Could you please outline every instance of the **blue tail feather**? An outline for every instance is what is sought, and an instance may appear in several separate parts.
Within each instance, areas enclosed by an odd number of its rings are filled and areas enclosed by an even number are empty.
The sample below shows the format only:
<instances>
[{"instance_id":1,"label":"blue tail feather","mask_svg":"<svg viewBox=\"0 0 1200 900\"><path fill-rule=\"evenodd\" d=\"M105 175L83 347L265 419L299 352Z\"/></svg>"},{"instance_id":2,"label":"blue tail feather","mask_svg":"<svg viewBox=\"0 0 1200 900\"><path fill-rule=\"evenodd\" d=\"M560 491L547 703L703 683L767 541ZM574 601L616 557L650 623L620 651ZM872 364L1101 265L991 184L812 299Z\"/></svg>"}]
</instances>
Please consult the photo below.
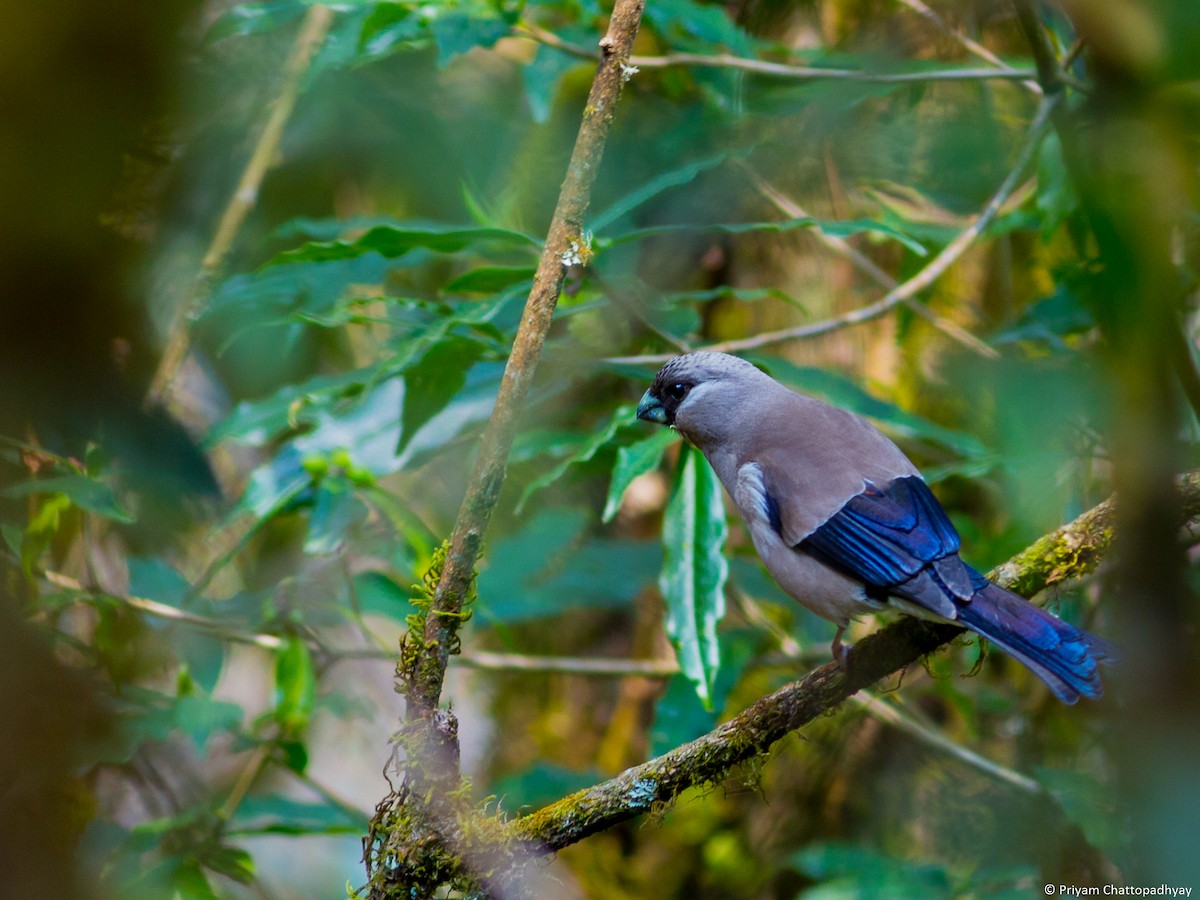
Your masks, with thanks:
<instances>
[{"instance_id":1,"label":"blue tail feather","mask_svg":"<svg viewBox=\"0 0 1200 900\"><path fill-rule=\"evenodd\" d=\"M990 640L1027 666L1045 682L1062 701L1072 705L1082 696L1097 698L1103 694L1098 662L1115 660L1115 651L1107 642L1069 624L1010 592L978 576L981 585L970 600L958 608L958 622Z\"/></svg>"}]
</instances>

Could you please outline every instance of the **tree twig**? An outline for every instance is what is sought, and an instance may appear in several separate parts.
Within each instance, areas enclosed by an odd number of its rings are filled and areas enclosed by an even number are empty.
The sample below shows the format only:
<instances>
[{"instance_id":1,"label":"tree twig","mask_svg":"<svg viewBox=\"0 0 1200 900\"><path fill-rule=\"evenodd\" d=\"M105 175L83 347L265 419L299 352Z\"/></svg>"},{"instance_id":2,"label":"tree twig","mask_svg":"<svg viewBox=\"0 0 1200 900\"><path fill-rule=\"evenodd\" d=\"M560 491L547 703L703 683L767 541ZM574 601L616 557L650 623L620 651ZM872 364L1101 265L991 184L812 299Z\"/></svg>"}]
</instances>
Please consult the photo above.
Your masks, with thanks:
<instances>
[{"instance_id":1,"label":"tree twig","mask_svg":"<svg viewBox=\"0 0 1200 900\"><path fill-rule=\"evenodd\" d=\"M921 0L899 0L902 4L928 21L945 34L955 40L971 53L999 68L1007 70L1011 69L1003 60L984 46L960 31L951 27L940 15ZM1025 87L1037 94L1042 94L1042 87L1033 79L1022 82Z\"/></svg>"},{"instance_id":2,"label":"tree twig","mask_svg":"<svg viewBox=\"0 0 1200 900\"><path fill-rule=\"evenodd\" d=\"M897 84L942 81L1013 80L1024 81L1032 79L1036 73L1030 70L1019 70L1003 65L996 68L966 68L894 73L874 72L859 70L816 67L766 61L729 54L707 54L680 52L672 52L661 55L629 57L628 63L640 69L659 69L673 67L726 68L767 76L803 80L840 80L867 83ZM586 48L566 41L539 27L526 24L518 28L517 33L579 58L595 59L597 55Z\"/></svg>"},{"instance_id":3,"label":"tree twig","mask_svg":"<svg viewBox=\"0 0 1200 900\"><path fill-rule=\"evenodd\" d=\"M937 729L923 724L894 705L865 692L850 698L850 702L872 717L908 735L919 742L938 750L969 766L1030 795L1040 795L1045 792L1037 781L1010 768L1002 765L956 742Z\"/></svg>"},{"instance_id":4,"label":"tree twig","mask_svg":"<svg viewBox=\"0 0 1200 900\"><path fill-rule=\"evenodd\" d=\"M815 234L817 241L834 253L848 260L856 269L886 290L896 289L900 282L882 269L845 239L816 227ZM984 357L994 359L1000 355L996 350L959 325L936 314L928 307L909 296L904 302L905 307L957 342ZM740 166L762 195L787 216L794 219L809 218L807 211L768 182L743 162L739 162Z\"/></svg>"},{"instance_id":5,"label":"tree twig","mask_svg":"<svg viewBox=\"0 0 1200 900\"><path fill-rule=\"evenodd\" d=\"M176 377L189 351L192 324L207 302L214 282L218 278L243 222L256 202L260 187L278 152L284 129L299 95L303 78L313 58L324 42L334 15L329 7L316 3L309 7L284 68L284 81L279 94L274 100L253 152L227 205L188 292L178 305L167 334L167 342L147 395L147 405L168 405Z\"/></svg>"},{"instance_id":6,"label":"tree twig","mask_svg":"<svg viewBox=\"0 0 1200 900\"><path fill-rule=\"evenodd\" d=\"M877 301L839 316L818 322L713 344L702 349L725 352L741 352L788 341L815 337L879 318L928 287L945 273L983 233L1020 183L1023 173L1032 160L1045 133L1049 118L1061 97L1060 93L1043 98L1035 115L1025 144L1022 148L1014 165L992 198L971 224L964 229L913 277L898 285ZM643 364L662 363L672 359L673 353L607 358L605 362L621 364Z\"/></svg>"},{"instance_id":7,"label":"tree twig","mask_svg":"<svg viewBox=\"0 0 1200 900\"><path fill-rule=\"evenodd\" d=\"M488 671L533 674L565 674L600 677L629 677L668 678L681 671L673 659L629 659L602 657L557 656L498 652L475 650L454 657L452 663L465 668ZM44 571L41 576L50 584L65 590L113 600L149 616L205 631L230 642L249 645L274 652L284 645L282 639L273 634L242 631L218 619L191 612L148 598L132 595L90 590L78 580L57 571ZM309 640L313 650L333 662L360 660L395 661L393 650L373 647L322 647Z\"/></svg>"}]
</instances>

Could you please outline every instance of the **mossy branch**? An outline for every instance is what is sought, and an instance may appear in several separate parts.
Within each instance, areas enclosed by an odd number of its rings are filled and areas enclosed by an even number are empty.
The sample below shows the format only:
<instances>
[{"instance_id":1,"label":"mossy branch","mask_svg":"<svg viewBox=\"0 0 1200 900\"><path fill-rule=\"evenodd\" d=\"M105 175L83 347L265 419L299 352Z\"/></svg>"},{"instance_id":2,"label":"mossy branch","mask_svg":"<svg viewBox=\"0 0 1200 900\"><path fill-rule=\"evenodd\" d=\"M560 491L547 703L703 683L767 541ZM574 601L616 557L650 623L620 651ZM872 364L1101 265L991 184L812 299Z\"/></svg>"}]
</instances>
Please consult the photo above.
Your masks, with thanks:
<instances>
[{"instance_id":1,"label":"mossy branch","mask_svg":"<svg viewBox=\"0 0 1200 900\"><path fill-rule=\"evenodd\" d=\"M841 704L854 693L915 662L963 633L961 628L906 618L860 641L850 653L845 671L831 663L766 697L705 736L631 769L608 781L576 793L515 821L512 827L534 852L553 852L670 802L689 787L718 783L735 766L767 751L777 740ZM1109 499L1042 539L991 572L989 576L1005 587L1028 596L1094 571L1113 544L1114 503ZM1200 472L1192 472L1178 480L1186 522L1200 514Z\"/></svg>"}]
</instances>

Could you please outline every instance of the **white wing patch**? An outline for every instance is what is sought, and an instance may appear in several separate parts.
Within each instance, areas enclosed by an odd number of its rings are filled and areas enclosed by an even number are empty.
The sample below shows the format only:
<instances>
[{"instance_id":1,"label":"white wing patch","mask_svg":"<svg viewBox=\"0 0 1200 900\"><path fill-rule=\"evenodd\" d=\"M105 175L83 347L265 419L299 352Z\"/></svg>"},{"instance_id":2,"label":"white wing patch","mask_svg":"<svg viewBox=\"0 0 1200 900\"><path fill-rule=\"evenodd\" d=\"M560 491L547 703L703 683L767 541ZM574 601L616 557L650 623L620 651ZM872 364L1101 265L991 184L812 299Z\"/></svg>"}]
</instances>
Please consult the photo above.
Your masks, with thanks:
<instances>
[{"instance_id":1,"label":"white wing patch","mask_svg":"<svg viewBox=\"0 0 1200 900\"><path fill-rule=\"evenodd\" d=\"M763 526L771 527L770 503L765 485L761 466L756 462L749 462L738 468L734 499L736 504L752 529Z\"/></svg>"}]
</instances>

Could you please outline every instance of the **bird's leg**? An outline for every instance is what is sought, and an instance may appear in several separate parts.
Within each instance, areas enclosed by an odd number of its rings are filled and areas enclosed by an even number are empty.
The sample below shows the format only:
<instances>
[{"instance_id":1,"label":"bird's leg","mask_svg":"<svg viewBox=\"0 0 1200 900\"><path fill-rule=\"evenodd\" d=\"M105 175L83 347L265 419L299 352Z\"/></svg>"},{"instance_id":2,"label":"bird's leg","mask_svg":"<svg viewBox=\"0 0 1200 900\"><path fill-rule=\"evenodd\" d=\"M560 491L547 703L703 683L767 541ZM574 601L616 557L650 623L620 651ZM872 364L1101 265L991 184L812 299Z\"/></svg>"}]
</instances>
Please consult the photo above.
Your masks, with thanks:
<instances>
[{"instance_id":1,"label":"bird's leg","mask_svg":"<svg viewBox=\"0 0 1200 900\"><path fill-rule=\"evenodd\" d=\"M833 659L844 670L847 666L848 653L852 646L842 643L842 636L846 629L846 626L839 626L832 641L831 648Z\"/></svg>"}]
</instances>

